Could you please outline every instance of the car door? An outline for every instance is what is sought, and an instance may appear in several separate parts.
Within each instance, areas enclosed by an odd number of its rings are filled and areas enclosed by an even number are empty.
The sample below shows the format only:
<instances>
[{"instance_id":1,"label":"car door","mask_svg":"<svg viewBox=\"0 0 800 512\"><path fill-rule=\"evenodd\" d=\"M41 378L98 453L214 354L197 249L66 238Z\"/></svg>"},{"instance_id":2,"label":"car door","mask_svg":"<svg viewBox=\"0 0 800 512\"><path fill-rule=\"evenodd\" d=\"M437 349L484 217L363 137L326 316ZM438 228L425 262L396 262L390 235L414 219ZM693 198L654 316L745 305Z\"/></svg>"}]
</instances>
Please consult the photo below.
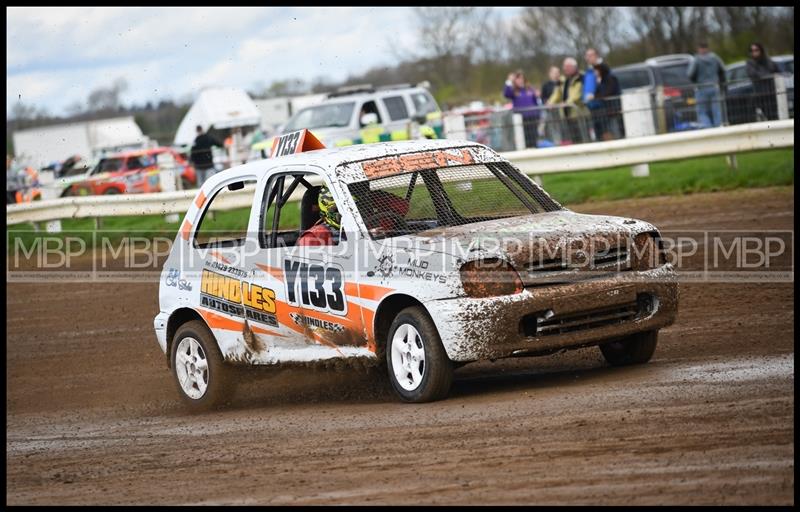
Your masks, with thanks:
<instances>
[{"instance_id":1,"label":"car door","mask_svg":"<svg viewBox=\"0 0 800 512\"><path fill-rule=\"evenodd\" d=\"M318 218L315 213L318 187L325 182L339 205L340 195L315 169L305 166L284 166L271 175L260 199L261 210L258 228L260 249L248 258L247 267L254 269L253 283L263 289L270 289L275 293L276 317L279 329L276 334L253 332L276 361L308 361L372 354L367 350L361 308L349 298L356 288L354 245L342 229L333 235L335 246L306 246L300 237Z\"/></svg>"},{"instance_id":2,"label":"car door","mask_svg":"<svg viewBox=\"0 0 800 512\"><path fill-rule=\"evenodd\" d=\"M396 133L392 140L398 140L399 131L407 131L410 118L410 112L408 103L403 94L396 94L383 96L381 99L382 106L386 113L387 122L386 123L386 130L390 135Z\"/></svg>"},{"instance_id":3,"label":"car door","mask_svg":"<svg viewBox=\"0 0 800 512\"><path fill-rule=\"evenodd\" d=\"M183 287L179 295L185 306L197 311L212 331L226 360L252 362L260 350L253 343L248 313L253 303L253 289L249 286L252 272L247 266L245 255L257 249L257 237L251 228L253 217L257 216L254 198L259 185L257 177L251 175L226 177L216 176L208 181L197 197L180 230L177 249L173 249L171 256L176 255L166 273L173 278L169 281ZM258 307L269 309L269 293L258 293Z\"/></svg>"}]
</instances>

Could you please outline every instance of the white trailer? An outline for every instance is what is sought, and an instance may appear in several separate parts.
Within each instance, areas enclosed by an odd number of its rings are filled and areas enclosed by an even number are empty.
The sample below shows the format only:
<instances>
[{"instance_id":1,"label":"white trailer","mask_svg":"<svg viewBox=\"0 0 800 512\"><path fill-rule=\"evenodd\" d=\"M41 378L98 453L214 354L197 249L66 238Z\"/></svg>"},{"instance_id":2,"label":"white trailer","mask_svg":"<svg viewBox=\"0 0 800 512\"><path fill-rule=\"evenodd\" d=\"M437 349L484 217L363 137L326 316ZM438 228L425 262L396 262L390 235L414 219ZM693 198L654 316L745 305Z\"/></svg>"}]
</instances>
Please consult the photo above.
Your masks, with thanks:
<instances>
[{"instance_id":1,"label":"white trailer","mask_svg":"<svg viewBox=\"0 0 800 512\"><path fill-rule=\"evenodd\" d=\"M41 168L55 161L62 161L71 156L78 155L90 159L105 151L113 151L146 147L149 141L131 116L101 120L63 124L17 131L13 133L14 151L18 160L36 168Z\"/></svg>"}]
</instances>

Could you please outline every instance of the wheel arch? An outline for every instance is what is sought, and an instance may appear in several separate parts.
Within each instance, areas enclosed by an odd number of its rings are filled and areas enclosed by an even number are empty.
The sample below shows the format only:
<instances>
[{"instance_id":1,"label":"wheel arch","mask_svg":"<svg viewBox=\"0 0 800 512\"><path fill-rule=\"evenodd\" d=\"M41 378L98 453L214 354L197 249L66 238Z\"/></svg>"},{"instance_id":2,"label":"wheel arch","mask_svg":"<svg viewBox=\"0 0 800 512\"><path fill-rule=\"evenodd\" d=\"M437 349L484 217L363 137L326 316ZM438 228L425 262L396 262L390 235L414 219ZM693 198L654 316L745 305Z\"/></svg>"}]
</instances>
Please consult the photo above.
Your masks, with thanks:
<instances>
[{"instance_id":1,"label":"wheel arch","mask_svg":"<svg viewBox=\"0 0 800 512\"><path fill-rule=\"evenodd\" d=\"M396 293L383 298L375 312L373 323L373 330L376 349L376 356L382 360L384 350L390 326L399 311L408 307L415 306L420 306L429 316L430 314L422 302L415 298L409 295L401 293Z\"/></svg>"},{"instance_id":2,"label":"wheel arch","mask_svg":"<svg viewBox=\"0 0 800 512\"><path fill-rule=\"evenodd\" d=\"M197 320L201 321L213 333L204 318L194 309L187 307L183 307L177 309L170 314L167 324L166 335L166 353L167 367L171 369L171 352L175 334L182 325L190 321Z\"/></svg>"}]
</instances>

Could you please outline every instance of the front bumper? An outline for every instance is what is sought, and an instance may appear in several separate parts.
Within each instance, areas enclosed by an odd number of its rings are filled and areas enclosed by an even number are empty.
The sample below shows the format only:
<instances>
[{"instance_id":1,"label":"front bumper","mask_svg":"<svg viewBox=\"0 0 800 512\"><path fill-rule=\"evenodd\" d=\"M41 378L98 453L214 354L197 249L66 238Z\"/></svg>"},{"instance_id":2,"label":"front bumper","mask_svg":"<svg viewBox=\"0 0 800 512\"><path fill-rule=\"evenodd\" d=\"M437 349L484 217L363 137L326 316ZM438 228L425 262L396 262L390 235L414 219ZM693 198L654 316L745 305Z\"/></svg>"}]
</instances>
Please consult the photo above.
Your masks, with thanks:
<instances>
[{"instance_id":1,"label":"front bumper","mask_svg":"<svg viewBox=\"0 0 800 512\"><path fill-rule=\"evenodd\" d=\"M154 319L154 326L157 340L163 352L166 353L167 322L169 318L169 314L165 312L160 312Z\"/></svg>"},{"instance_id":2,"label":"front bumper","mask_svg":"<svg viewBox=\"0 0 800 512\"><path fill-rule=\"evenodd\" d=\"M548 286L528 287L521 293L507 296L484 298L461 298L429 301L425 303L436 325L448 356L451 360L462 362L525 355L545 354L560 350L597 344L603 341L636 333L658 329L673 324L677 314L678 286L675 272L670 264L652 270L622 272L610 277Z\"/></svg>"}]
</instances>

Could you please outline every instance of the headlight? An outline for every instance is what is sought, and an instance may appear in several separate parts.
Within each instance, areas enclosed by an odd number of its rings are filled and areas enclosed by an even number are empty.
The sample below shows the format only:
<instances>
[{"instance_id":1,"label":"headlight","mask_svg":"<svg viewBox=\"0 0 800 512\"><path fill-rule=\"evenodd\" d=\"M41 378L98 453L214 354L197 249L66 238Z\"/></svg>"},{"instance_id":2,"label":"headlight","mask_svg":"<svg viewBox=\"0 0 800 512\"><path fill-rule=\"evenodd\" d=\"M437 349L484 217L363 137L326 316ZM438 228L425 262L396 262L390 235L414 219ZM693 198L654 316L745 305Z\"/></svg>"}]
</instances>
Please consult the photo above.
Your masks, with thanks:
<instances>
[{"instance_id":1,"label":"headlight","mask_svg":"<svg viewBox=\"0 0 800 512\"><path fill-rule=\"evenodd\" d=\"M634 242L633 252L631 256L632 269L640 271L656 268L666 263L666 255L658 232L646 232L635 235Z\"/></svg>"},{"instance_id":2,"label":"headlight","mask_svg":"<svg viewBox=\"0 0 800 512\"><path fill-rule=\"evenodd\" d=\"M510 264L497 258L487 258L489 259L476 260L465 263L460 270L460 274L463 287L468 296L478 298L517 294L523 290L523 284L518 274Z\"/></svg>"}]
</instances>

